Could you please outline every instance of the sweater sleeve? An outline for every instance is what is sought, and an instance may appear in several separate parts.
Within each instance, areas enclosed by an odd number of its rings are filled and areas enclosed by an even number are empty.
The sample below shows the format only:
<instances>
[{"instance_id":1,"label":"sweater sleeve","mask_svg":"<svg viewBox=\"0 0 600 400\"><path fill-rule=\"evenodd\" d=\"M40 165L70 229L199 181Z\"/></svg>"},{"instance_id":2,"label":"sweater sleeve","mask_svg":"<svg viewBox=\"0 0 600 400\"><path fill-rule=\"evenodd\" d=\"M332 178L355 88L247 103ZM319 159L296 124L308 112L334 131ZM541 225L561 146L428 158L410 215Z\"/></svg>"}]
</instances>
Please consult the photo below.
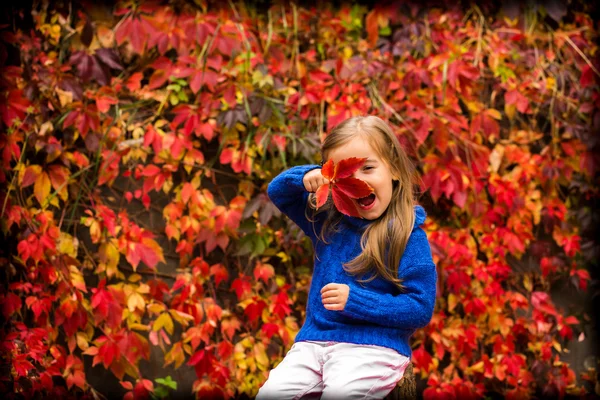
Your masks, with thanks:
<instances>
[{"instance_id":1,"label":"sweater sleeve","mask_svg":"<svg viewBox=\"0 0 600 400\"><path fill-rule=\"evenodd\" d=\"M402 275L405 291L399 294L379 293L355 285L351 287L347 303L342 313L356 319L379 325L409 329L416 329L426 326L432 318L435 303L437 275L435 265L431 264L415 265L408 268Z\"/></svg>"},{"instance_id":2,"label":"sweater sleeve","mask_svg":"<svg viewBox=\"0 0 600 400\"><path fill-rule=\"evenodd\" d=\"M356 285L351 286L347 303L342 313L356 319L375 324L392 327L415 329L426 326L432 318L436 298L437 280L437 271L431 255L431 249L425 233L420 226L425 220L427 212L420 206L415 206L415 222L413 233L400 263L399 276L402 280L404 291L398 294L384 293L378 292Z\"/></svg>"},{"instance_id":3,"label":"sweater sleeve","mask_svg":"<svg viewBox=\"0 0 600 400\"><path fill-rule=\"evenodd\" d=\"M314 169L321 168L317 165L304 165L293 167L283 172L274 178L270 183L267 190L268 195L270 199L279 210L286 215L302 229L304 233L314 241L316 240L315 232L319 232L316 225L314 227L312 222L308 220L305 214L309 193L305 188L303 182L303 178L306 173Z\"/></svg>"}]
</instances>

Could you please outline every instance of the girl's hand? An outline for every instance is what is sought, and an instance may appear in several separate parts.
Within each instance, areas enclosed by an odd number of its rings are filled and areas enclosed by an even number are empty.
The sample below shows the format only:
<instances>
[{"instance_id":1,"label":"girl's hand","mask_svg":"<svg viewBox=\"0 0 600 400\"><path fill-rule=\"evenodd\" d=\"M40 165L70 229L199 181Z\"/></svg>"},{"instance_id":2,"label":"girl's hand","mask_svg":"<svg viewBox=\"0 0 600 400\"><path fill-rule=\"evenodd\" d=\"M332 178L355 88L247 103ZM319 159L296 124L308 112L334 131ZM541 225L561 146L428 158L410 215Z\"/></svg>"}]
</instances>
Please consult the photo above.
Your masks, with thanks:
<instances>
[{"instance_id":1,"label":"girl's hand","mask_svg":"<svg viewBox=\"0 0 600 400\"><path fill-rule=\"evenodd\" d=\"M319 187L324 184L329 184L329 180L326 179L321 173L321 169L315 169L306 173L303 178L303 183L306 190L313 193L316 192Z\"/></svg>"},{"instance_id":2,"label":"girl's hand","mask_svg":"<svg viewBox=\"0 0 600 400\"><path fill-rule=\"evenodd\" d=\"M326 309L331 310L342 311L346 305L350 290L349 286L345 284L329 283L322 288L321 291L322 300L323 304Z\"/></svg>"}]
</instances>

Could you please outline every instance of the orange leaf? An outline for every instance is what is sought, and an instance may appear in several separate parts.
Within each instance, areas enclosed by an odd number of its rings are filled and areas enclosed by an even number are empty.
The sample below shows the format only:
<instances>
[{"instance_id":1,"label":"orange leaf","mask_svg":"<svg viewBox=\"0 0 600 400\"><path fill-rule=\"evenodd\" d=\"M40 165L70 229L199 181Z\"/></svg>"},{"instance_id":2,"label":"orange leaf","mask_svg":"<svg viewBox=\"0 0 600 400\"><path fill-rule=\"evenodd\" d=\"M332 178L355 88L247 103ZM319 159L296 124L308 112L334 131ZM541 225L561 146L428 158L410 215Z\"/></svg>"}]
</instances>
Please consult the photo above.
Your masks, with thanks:
<instances>
[{"instance_id":1,"label":"orange leaf","mask_svg":"<svg viewBox=\"0 0 600 400\"><path fill-rule=\"evenodd\" d=\"M316 203L317 208L319 208L324 205L327 200L329 193L330 184L323 184L318 188L316 192L317 204Z\"/></svg>"},{"instance_id":2,"label":"orange leaf","mask_svg":"<svg viewBox=\"0 0 600 400\"><path fill-rule=\"evenodd\" d=\"M35 182L34 187L34 194L39 203L42 204L43 202L48 196L50 192L51 184L50 178L46 172L42 172L38 177Z\"/></svg>"}]
</instances>

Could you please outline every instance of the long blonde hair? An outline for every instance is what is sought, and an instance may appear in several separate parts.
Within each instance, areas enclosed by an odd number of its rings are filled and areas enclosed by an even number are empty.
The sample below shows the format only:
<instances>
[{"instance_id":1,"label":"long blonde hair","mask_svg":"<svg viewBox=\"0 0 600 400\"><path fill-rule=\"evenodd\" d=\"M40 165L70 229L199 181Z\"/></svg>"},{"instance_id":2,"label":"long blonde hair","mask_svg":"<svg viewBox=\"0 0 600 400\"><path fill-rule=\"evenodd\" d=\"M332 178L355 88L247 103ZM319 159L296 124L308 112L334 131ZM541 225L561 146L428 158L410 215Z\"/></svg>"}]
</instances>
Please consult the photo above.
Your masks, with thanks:
<instances>
[{"instance_id":1,"label":"long blonde hair","mask_svg":"<svg viewBox=\"0 0 600 400\"><path fill-rule=\"evenodd\" d=\"M321 149L322 160L326 162L329 152L358 136L365 138L389 168L394 181L391 200L387 210L377 219L368 225L361 237L361 254L343 266L348 273L360 277L359 282L369 282L379 276L395 284L399 290L403 290L402 281L398 277L398 267L414 225L414 207L416 203L413 187L413 179L415 175L415 168L388 124L376 116L359 116L350 118L339 124L325 137ZM327 244L326 236L335 230L342 216L335 208L330 200L313 215L322 212L328 213L318 238ZM314 211L315 199L312 194L309 203ZM363 277L371 272L369 279Z\"/></svg>"}]
</instances>

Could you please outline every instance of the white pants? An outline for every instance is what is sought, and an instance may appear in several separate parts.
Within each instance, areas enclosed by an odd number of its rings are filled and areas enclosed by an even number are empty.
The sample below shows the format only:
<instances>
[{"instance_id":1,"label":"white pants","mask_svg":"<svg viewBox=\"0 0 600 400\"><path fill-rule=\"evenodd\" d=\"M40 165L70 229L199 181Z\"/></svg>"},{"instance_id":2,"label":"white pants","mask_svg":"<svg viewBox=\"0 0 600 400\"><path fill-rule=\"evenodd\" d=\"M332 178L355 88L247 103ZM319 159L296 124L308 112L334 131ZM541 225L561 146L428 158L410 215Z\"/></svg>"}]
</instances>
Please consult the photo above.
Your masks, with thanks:
<instances>
[{"instance_id":1,"label":"white pants","mask_svg":"<svg viewBox=\"0 0 600 400\"><path fill-rule=\"evenodd\" d=\"M258 392L257 399L320 399L324 400L335 399L381 399L391 392L402 377L410 359L394 350L378 346L333 342L302 341L295 343L279 365L271 371L268 379Z\"/></svg>"}]
</instances>

